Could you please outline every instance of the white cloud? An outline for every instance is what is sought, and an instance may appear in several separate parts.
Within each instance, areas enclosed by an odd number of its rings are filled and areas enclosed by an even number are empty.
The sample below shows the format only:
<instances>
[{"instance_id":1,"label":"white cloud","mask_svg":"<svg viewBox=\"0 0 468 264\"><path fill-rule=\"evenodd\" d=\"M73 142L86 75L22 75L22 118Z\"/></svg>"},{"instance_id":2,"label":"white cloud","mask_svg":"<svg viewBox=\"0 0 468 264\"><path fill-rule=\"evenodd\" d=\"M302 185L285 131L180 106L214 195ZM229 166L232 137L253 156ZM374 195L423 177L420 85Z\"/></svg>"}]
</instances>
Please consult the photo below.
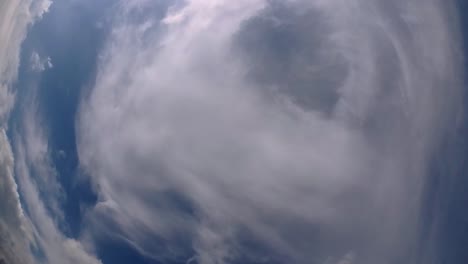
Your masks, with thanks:
<instances>
[{"instance_id":1,"label":"white cloud","mask_svg":"<svg viewBox=\"0 0 468 264\"><path fill-rule=\"evenodd\" d=\"M31 55L30 61L31 65L31 68L33 71L40 72L44 71L53 67L52 61L50 57L42 58L41 58L37 52L33 52Z\"/></svg>"},{"instance_id":2,"label":"white cloud","mask_svg":"<svg viewBox=\"0 0 468 264\"><path fill-rule=\"evenodd\" d=\"M45 137L39 124L39 118L36 113L34 104L29 104L28 108L24 109L23 124L22 133L16 135L15 139L16 167L18 182L21 188L23 200L28 209L28 218L36 246L40 248L44 253L48 264L97 264L101 263L97 258L88 252L80 241L69 238L62 234L58 226L64 224L63 219L63 213L61 210L62 192L61 187L56 177L57 173L51 161L47 139ZM34 170L34 176L31 174Z\"/></svg>"},{"instance_id":3,"label":"white cloud","mask_svg":"<svg viewBox=\"0 0 468 264\"><path fill-rule=\"evenodd\" d=\"M0 2L0 123L4 124L14 103L14 93L9 85L16 79L19 62L20 45L25 37L28 26L36 19L41 17L48 9L52 2L49 0L8 0Z\"/></svg>"},{"instance_id":4,"label":"white cloud","mask_svg":"<svg viewBox=\"0 0 468 264\"><path fill-rule=\"evenodd\" d=\"M43 17L44 14L48 12L53 2L52 0L38 0L34 1L30 1L29 10L30 13L39 19Z\"/></svg>"},{"instance_id":5,"label":"white cloud","mask_svg":"<svg viewBox=\"0 0 468 264\"><path fill-rule=\"evenodd\" d=\"M353 264L354 262L355 256L353 252L348 252L341 260L336 263L339 264Z\"/></svg>"},{"instance_id":6,"label":"white cloud","mask_svg":"<svg viewBox=\"0 0 468 264\"><path fill-rule=\"evenodd\" d=\"M239 240L251 239L296 263L322 262L331 255L341 263L391 263L401 256L409 256L418 239L418 209L430 159L444 132L454 128L456 115L461 103L455 27L446 20L449 10L437 1L341 1L247 1L193 0L171 9L158 30L154 18L131 20L136 3L150 5L148 1L122 2L123 11L116 20L115 28L101 60L96 85L89 98L84 99L78 121L78 142L80 162L93 178L101 201L90 214L91 230L116 233L145 255L158 259L170 258L181 253L178 247L181 236L189 241L196 252L195 258L204 264L229 262L242 254L253 254ZM170 249L163 252L161 244L151 242L156 238L163 239Z\"/></svg>"},{"instance_id":7,"label":"white cloud","mask_svg":"<svg viewBox=\"0 0 468 264\"><path fill-rule=\"evenodd\" d=\"M24 215L19 200L16 183L13 177L14 165L14 160L7 137L4 130L2 128L0 131L0 195L0 232L1 236L0 243L0 259L4 259L8 263L31 263L31 257L27 254L29 241L27 236Z\"/></svg>"},{"instance_id":8,"label":"white cloud","mask_svg":"<svg viewBox=\"0 0 468 264\"><path fill-rule=\"evenodd\" d=\"M4 129L14 102L14 90L11 85L16 79L18 70L20 47L28 28L36 19L40 19L49 8L52 2L48 0L8 0L0 2L0 187L1 191L0 208L0 260L11 264L24 263L39 263L31 251L31 246L39 249L44 252L47 263L56 264L97 264L102 263L87 251L80 241L68 238L62 234L58 227L63 220L63 213L60 205L63 193L61 187L56 178L57 174L51 163L48 151L48 143L39 124L39 118L35 114L35 104L29 104L26 109L22 109L24 130L16 136L15 146L16 159L14 159L9 142ZM35 51L30 57L31 69L35 71L43 71L53 66L50 57L42 58ZM22 199L29 210L24 214L20 201L17 184L16 179L20 186ZM32 177L30 169L35 171L35 177ZM30 99L34 98L34 90L32 92Z\"/></svg>"},{"instance_id":9,"label":"white cloud","mask_svg":"<svg viewBox=\"0 0 468 264\"><path fill-rule=\"evenodd\" d=\"M97 260L96 257L92 256L93 255L88 254L81 243L75 240L71 239L66 239L63 243L64 249L64 253L69 256L68 257L70 261L69 263L78 264L101 264L101 261ZM65 262L56 262L59 263L67 263Z\"/></svg>"},{"instance_id":10,"label":"white cloud","mask_svg":"<svg viewBox=\"0 0 468 264\"><path fill-rule=\"evenodd\" d=\"M43 14L47 9L51 2L47 0L39 0L35 1L23 0L8 0L0 2L0 132L0 185L2 198L0 201L1 214L0 221L0 258L8 263L32 263L32 258L29 253L29 243L31 239L29 227L23 213L19 199L19 195L17 191L17 187L13 173L14 169L14 160L9 141L5 132L6 122L14 102L14 92L11 86L16 79L19 63L20 46L26 34L27 27Z\"/></svg>"}]
</instances>

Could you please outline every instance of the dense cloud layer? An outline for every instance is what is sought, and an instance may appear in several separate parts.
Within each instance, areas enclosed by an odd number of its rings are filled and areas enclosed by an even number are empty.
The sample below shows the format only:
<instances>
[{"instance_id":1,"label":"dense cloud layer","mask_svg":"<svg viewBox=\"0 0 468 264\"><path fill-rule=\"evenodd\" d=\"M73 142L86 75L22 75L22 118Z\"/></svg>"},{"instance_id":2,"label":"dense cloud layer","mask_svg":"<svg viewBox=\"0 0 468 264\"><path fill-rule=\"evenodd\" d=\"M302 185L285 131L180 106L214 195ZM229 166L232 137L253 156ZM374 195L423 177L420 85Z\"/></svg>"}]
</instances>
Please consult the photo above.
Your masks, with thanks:
<instances>
[{"instance_id":1,"label":"dense cloud layer","mask_svg":"<svg viewBox=\"0 0 468 264\"><path fill-rule=\"evenodd\" d=\"M95 235L121 238L144 255L159 260L178 259L201 263L301 263L413 263L417 260L419 216L423 186L428 173L428 165L444 134L454 128L461 101L457 30L451 3L437 0L362 0L358 1L324 0L254 1L192 0L174 4L163 19L152 16L153 1L123 1L115 18L114 30L101 57L96 86L83 100L79 120L78 142L81 163L94 181L100 201L89 215L89 231Z\"/></svg>"}]
</instances>

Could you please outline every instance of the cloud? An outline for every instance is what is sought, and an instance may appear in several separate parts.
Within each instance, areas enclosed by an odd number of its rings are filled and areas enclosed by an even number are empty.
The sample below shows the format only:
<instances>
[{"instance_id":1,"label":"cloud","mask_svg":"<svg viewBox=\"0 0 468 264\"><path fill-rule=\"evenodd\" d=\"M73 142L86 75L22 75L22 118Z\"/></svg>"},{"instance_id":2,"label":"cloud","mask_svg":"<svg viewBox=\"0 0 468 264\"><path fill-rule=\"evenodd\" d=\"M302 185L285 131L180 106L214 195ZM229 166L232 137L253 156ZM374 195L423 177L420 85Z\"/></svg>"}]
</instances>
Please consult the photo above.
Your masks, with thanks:
<instances>
[{"instance_id":1,"label":"cloud","mask_svg":"<svg viewBox=\"0 0 468 264\"><path fill-rule=\"evenodd\" d=\"M1 192L0 215L0 232L1 236L0 243L0 259L4 260L8 263L31 263L31 257L21 252L28 252L28 240L25 222L23 210L19 202L19 198L17 190L17 186L13 176L14 168L14 159L5 131L1 128L0 135L0 186Z\"/></svg>"},{"instance_id":2,"label":"cloud","mask_svg":"<svg viewBox=\"0 0 468 264\"><path fill-rule=\"evenodd\" d=\"M63 220L63 214L61 207L62 202L66 197L57 178L57 173L50 158L48 143L42 128L39 124L40 120L34 103L30 103L27 108L23 110L21 133L16 134L14 147L16 155L16 161L15 163L18 182L25 205L28 209L27 219L29 223L35 248L43 253L46 263L55 264L100 264L101 262L86 249L80 241L66 237L59 228L59 226L66 226Z\"/></svg>"},{"instance_id":3,"label":"cloud","mask_svg":"<svg viewBox=\"0 0 468 264\"><path fill-rule=\"evenodd\" d=\"M30 61L31 65L31 69L36 72L40 72L44 71L53 67L53 65L50 57L42 58L41 58L37 52L33 52L31 55Z\"/></svg>"},{"instance_id":4,"label":"cloud","mask_svg":"<svg viewBox=\"0 0 468 264\"><path fill-rule=\"evenodd\" d=\"M354 262L355 256L354 252L348 252L339 260L337 262L331 259L329 259L324 263L327 264L335 263L338 264L353 264Z\"/></svg>"},{"instance_id":5,"label":"cloud","mask_svg":"<svg viewBox=\"0 0 468 264\"><path fill-rule=\"evenodd\" d=\"M78 145L80 162L95 184L100 201L89 214L89 230L96 236L119 237L146 256L159 260L190 258L204 264L254 260L259 262L322 263L331 257L341 263L393 263L402 259L413 262L418 241L419 210L430 161L446 132L454 129L457 114L461 106L457 29L447 17L454 15L448 7L436 1L352 1L243 1L194 0L175 4L164 18L153 18L143 11L152 1L123 2L112 33L102 54L95 88L83 100L78 121Z\"/></svg>"},{"instance_id":6,"label":"cloud","mask_svg":"<svg viewBox=\"0 0 468 264\"><path fill-rule=\"evenodd\" d=\"M9 114L14 103L14 92L11 86L16 79L19 63L20 46L26 34L27 28L30 25L46 11L51 2L47 0L30 1L24 0L8 0L0 2L0 181L1 195L0 206L1 210L0 225L0 259L8 263L32 263L32 258L29 254L30 231L21 206L14 175L14 159L9 141L6 135L5 129Z\"/></svg>"},{"instance_id":7,"label":"cloud","mask_svg":"<svg viewBox=\"0 0 468 264\"><path fill-rule=\"evenodd\" d=\"M49 0L39 0L35 1L27 0L7 0L0 3L0 122L3 124L6 120L14 102L14 93L10 86L12 82L16 79L19 62L19 58L20 46L25 37L28 26L43 15L48 9L52 2Z\"/></svg>"},{"instance_id":8,"label":"cloud","mask_svg":"<svg viewBox=\"0 0 468 264\"><path fill-rule=\"evenodd\" d=\"M26 35L28 27L47 12L52 2L48 0L9 0L0 2L0 191L0 261L13 264L20 263L43 263L35 252L41 252L45 258L46 263L57 264L74 264L78 263L95 264L102 263L86 250L80 241L66 237L58 228L59 224L63 224L63 213L61 209L61 200L64 194L56 178L57 174L52 164L49 154L48 143L40 125L34 102L35 91L33 88L28 99L33 102L19 112L18 118L23 121L21 134L16 130L14 149L17 157L14 157L5 130L11 108L13 108L15 93L12 85L16 79L19 63L20 46ZM42 58L34 51L30 58L31 70L40 72L52 67L51 58ZM21 192L21 199L25 204L20 204L19 188Z\"/></svg>"}]
</instances>

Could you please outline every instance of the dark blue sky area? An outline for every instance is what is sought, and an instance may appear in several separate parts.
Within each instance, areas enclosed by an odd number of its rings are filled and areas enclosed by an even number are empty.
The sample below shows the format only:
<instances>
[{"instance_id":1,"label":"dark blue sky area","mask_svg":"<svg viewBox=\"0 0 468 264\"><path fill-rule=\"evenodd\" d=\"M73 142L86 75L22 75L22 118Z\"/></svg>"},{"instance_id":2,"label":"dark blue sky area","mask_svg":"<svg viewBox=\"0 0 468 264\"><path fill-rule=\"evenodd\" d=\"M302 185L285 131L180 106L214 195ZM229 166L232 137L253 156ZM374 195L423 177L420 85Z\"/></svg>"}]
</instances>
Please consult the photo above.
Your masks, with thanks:
<instances>
[{"instance_id":1,"label":"dark blue sky area","mask_svg":"<svg viewBox=\"0 0 468 264\"><path fill-rule=\"evenodd\" d=\"M96 27L105 5L97 3L93 8L84 1L80 4L67 1L57 1L52 6L50 12L46 14L42 20L31 28L22 50L22 66L20 70L18 89L18 109L26 109L21 104L28 104L34 85L38 86L37 98L40 117L44 122L44 126L49 142L49 150L59 175L59 180L65 190L67 197L63 206L67 224L63 231L74 238L79 234L81 221L80 205L85 204L91 205L96 199L92 193L88 182L77 181L78 167L75 138L75 117L82 88L91 85L95 69L97 53L104 36L102 30ZM31 71L29 62L32 52L36 52L42 57L51 56L53 67L40 74Z\"/></svg>"},{"instance_id":2,"label":"dark blue sky area","mask_svg":"<svg viewBox=\"0 0 468 264\"><path fill-rule=\"evenodd\" d=\"M445 264L460 263L465 263L468 259L468 213L467 211L468 199L468 111L467 106L465 106L462 125L456 135L451 138L451 143L445 147L451 150L452 155L447 155L440 158L435 166L438 170L439 175L436 181L436 195L439 199L436 204L431 205L437 216L435 220L439 231L434 239L437 241L440 258L437 263ZM468 50L468 1L460 0L458 4L461 25L463 45L463 52L465 71L464 84L465 82L465 103L468 98L468 91L467 87L468 79L468 62L467 58ZM450 161L453 166L446 166ZM440 153L444 155L444 149Z\"/></svg>"}]
</instances>

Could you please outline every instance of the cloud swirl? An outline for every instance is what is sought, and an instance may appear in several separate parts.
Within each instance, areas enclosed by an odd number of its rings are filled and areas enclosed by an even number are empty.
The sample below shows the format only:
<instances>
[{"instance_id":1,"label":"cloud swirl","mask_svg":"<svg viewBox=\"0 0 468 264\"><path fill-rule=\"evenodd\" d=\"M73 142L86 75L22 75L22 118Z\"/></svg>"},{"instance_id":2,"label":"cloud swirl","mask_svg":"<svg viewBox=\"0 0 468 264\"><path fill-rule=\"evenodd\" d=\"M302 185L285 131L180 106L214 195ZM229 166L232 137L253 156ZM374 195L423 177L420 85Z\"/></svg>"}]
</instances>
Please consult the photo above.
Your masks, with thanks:
<instances>
[{"instance_id":1,"label":"cloud swirl","mask_svg":"<svg viewBox=\"0 0 468 264\"><path fill-rule=\"evenodd\" d=\"M451 4L446 1L322 0L254 1L191 0L173 4L161 18L153 16L154 1L121 2L112 33L102 54L95 88L83 100L78 121L78 145L80 162L95 184L100 201L89 215L89 228L94 235L123 239L145 256L162 261L182 259L204 264L219 263L414 263L418 258L420 211L429 165L445 134L456 128L456 119L461 107L461 67L458 55L458 30Z\"/></svg>"}]
</instances>

